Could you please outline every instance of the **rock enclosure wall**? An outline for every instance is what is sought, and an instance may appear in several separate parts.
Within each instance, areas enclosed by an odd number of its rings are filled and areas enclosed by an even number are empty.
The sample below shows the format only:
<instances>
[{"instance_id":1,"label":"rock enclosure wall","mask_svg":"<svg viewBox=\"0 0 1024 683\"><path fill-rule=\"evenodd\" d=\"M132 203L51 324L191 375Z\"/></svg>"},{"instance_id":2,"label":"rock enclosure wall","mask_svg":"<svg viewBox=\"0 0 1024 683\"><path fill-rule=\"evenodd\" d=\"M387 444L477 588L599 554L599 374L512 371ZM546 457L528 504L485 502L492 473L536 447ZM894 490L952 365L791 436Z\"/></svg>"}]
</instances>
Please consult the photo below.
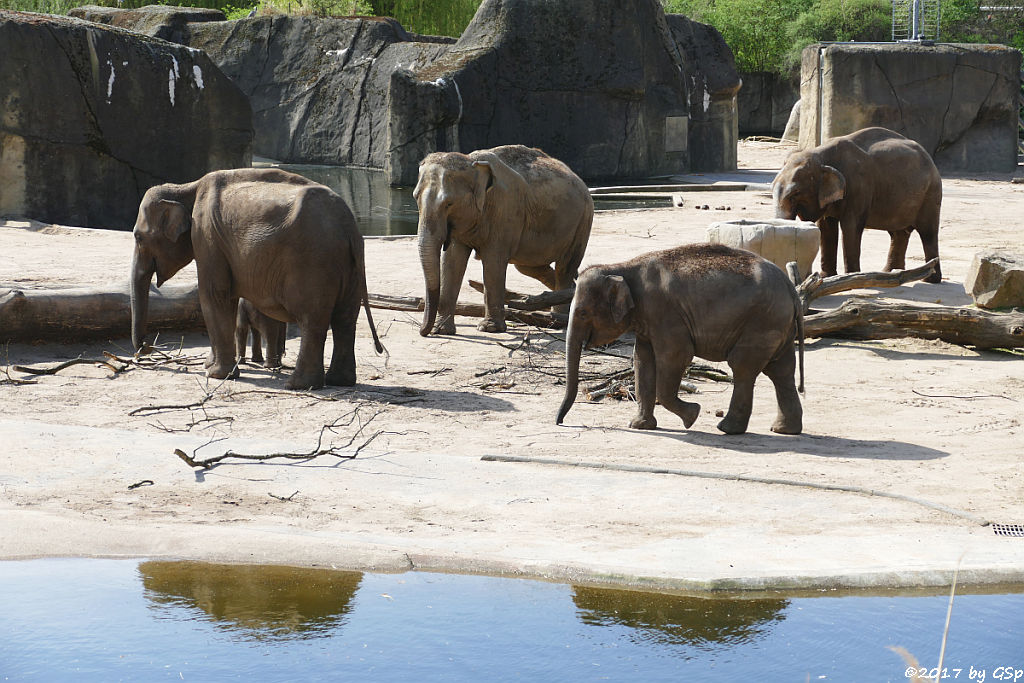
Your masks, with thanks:
<instances>
[{"instance_id":1,"label":"rock enclosure wall","mask_svg":"<svg viewBox=\"0 0 1024 683\"><path fill-rule=\"evenodd\" d=\"M72 225L128 229L133 226L141 196L152 185L164 182L186 182L214 169L248 165L251 159L251 112L247 99L201 52L138 34L77 19L0 10L0 215L19 216Z\"/></svg>"},{"instance_id":2,"label":"rock enclosure wall","mask_svg":"<svg viewBox=\"0 0 1024 683\"><path fill-rule=\"evenodd\" d=\"M870 126L885 126L921 143L931 154L942 172L1009 172L1015 170L1021 52L1001 45L915 44L824 44L808 46L802 54L800 148L811 148L828 139Z\"/></svg>"}]
</instances>

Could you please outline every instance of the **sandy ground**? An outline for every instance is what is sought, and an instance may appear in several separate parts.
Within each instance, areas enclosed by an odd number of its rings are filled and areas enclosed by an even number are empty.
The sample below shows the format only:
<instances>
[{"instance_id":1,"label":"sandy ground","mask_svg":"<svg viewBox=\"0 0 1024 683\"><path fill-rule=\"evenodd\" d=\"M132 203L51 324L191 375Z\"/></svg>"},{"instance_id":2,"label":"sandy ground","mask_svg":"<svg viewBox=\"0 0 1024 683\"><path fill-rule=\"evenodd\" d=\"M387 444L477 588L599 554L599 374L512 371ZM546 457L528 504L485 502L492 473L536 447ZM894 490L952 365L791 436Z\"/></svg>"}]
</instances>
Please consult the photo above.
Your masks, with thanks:
<instances>
[{"instance_id":1,"label":"sandy ground","mask_svg":"<svg viewBox=\"0 0 1024 683\"><path fill-rule=\"evenodd\" d=\"M502 334L480 334L471 319L459 318L457 336L420 338L417 314L373 310L390 356L375 356L363 318L357 339L358 387L301 394L284 392L282 377L249 365L235 382L206 381L199 366L176 363L114 375L102 366L77 365L31 384L0 383L0 559L52 556L136 556L328 566L351 569L476 571L676 589L943 585L959 563L965 583L1024 582L1024 539L1001 536L971 520L904 500L794 486L611 469L629 466L852 486L914 497L999 523L1024 523L1024 357L913 339L870 342L807 340L804 435L790 437L768 431L776 409L771 383L759 379L749 434L730 437L717 432L715 412L728 406L729 385L695 379L703 414L690 431L660 407L656 432L627 429L634 408L627 400L577 401L562 427L554 425L564 371L561 335L519 325ZM860 296L958 305L971 303L961 284L975 252L986 247L1019 250L1024 187L1004 177L946 179L940 245L945 281L853 293ZM0 290L110 285L124 281L132 248L131 234L6 221L0 225ZM764 191L688 193L683 208L598 213L585 264L622 260L638 253L702 239L709 222L772 216L771 199ZM414 239L367 240L369 290L380 294L423 295ZM0 380L27 377L9 368L126 351L126 337L95 344L8 344L0 358ZM204 472L194 471L173 454L176 448L202 459L226 453L307 453L321 440L353 458L327 454L307 462L227 462ZM789 149L767 143L743 142L740 168L753 180L769 179ZM586 355L583 367L595 377L629 367L629 345L620 343L609 355ZM886 233L865 235L863 265L880 268L889 242ZM188 357L206 353L203 334L169 338ZM557 459L566 465L484 461L485 454ZM541 286L510 269L509 288L535 293ZM908 268L924 262L916 236L908 253ZM816 309L838 305L844 295L816 301ZM290 338L285 361L294 360L299 339ZM482 297L466 286L460 298L478 302ZM468 276L480 279L479 263L472 262ZM191 267L171 283L196 277ZM571 467L577 463L611 466L601 469Z\"/></svg>"}]
</instances>

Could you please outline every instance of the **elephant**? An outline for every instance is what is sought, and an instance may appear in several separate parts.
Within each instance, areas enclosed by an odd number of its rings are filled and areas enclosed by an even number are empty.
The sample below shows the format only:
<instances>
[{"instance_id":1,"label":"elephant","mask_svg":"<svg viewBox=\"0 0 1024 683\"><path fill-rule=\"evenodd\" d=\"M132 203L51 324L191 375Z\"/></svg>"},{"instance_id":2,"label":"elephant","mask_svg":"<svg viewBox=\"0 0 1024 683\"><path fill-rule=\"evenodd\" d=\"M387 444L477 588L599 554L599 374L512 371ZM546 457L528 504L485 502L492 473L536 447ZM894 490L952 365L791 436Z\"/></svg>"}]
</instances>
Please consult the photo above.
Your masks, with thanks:
<instances>
[{"instance_id":1,"label":"elephant","mask_svg":"<svg viewBox=\"0 0 1024 683\"><path fill-rule=\"evenodd\" d=\"M419 209L418 248L426 286L425 308L420 334L455 334L454 309L471 250L482 263L484 285L485 315L477 329L487 332L505 332L504 306L506 273L509 264L553 290L572 287L586 248L593 219L593 203L586 184L563 163L538 149L517 145L507 145L465 154L454 152L433 152L422 160L414 193Z\"/></svg>"},{"instance_id":2,"label":"elephant","mask_svg":"<svg viewBox=\"0 0 1024 683\"><path fill-rule=\"evenodd\" d=\"M289 389L321 388L325 384L351 386L356 380L354 346L356 324L362 302L378 354L383 352L369 309L366 286L363 239L346 202L329 188L278 168L215 170L190 183L162 184L149 188L143 196L134 228L135 241L131 269L132 344L143 351L150 282L155 272L157 288L194 259L197 267L199 299L211 346L205 365L208 377L219 379L238 376L234 333L236 328L238 298L245 298L264 314L281 322L297 322L302 337L294 371L286 383ZM324 373L324 349L328 326L333 333L334 347L329 369Z\"/></svg>"},{"instance_id":3,"label":"elephant","mask_svg":"<svg viewBox=\"0 0 1024 683\"><path fill-rule=\"evenodd\" d=\"M798 392L803 394L803 309L791 279L774 264L751 252L717 244L691 244L640 255L623 263L591 266L580 273L570 310L566 346L566 391L555 422L561 424L577 395L581 349L607 345L629 330L635 334L633 358L638 413L628 426L637 429L654 429L658 425L653 413L656 401L681 418L686 428L692 427L700 412L699 404L680 400L678 394L681 378L695 355L710 361L727 361L733 373L734 386L727 415L716 426L728 435L746 432L752 409L754 383L759 373L767 375L774 384L779 411L771 429L782 434L799 434L802 430L802 408ZM796 366L795 340L799 340L799 389L794 384Z\"/></svg>"},{"instance_id":4,"label":"elephant","mask_svg":"<svg viewBox=\"0 0 1024 683\"><path fill-rule=\"evenodd\" d=\"M844 263L847 273L860 271L860 243L864 228L887 230L890 234L890 246L884 270L904 269L906 252L911 231L916 230L921 240L926 260L937 258L940 209L942 197L941 177L930 155L920 144L888 129L873 126L833 139L813 149L790 153L772 185L776 218L799 218L817 223L821 237L821 263L824 276L835 275L840 226L842 233ZM942 281L939 266L924 281L934 283Z\"/></svg>"},{"instance_id":5,"label":"elephant","mask_svg":"<svg viewBox=\"0 0 1024 683\"><path fill-rule=\"evenodd\" d=\"M239 361L243 360L250 331L252 338L252 353L251 358L254 363L264 364L268 368L280 368L285 350L287 323L270 318L255 308L250 301L240 297L238 301L235 336L236 353ZM265 362L262 350L262 339L267 341L267 356Z\"/></svg>"}]
</instances>

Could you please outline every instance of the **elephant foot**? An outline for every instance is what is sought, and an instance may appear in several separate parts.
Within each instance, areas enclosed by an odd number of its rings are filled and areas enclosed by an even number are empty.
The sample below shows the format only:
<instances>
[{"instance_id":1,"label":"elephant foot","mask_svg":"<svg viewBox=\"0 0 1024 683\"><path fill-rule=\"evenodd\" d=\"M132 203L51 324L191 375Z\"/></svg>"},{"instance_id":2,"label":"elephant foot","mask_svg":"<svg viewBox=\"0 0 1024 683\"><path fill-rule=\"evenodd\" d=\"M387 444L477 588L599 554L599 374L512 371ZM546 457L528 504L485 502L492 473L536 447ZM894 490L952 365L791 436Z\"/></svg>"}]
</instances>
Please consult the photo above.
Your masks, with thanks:
<instances>
[{"instance_id":1,"label":"elephant foot","mask_svg":"<svg viewBox=\"0 0 1024 683\"><path fill-rule=\"evenodd\" d=\"M433 334L444 335L454 335L456 332L456 328L453 316L446 316L436 323L432 331Z\"/></svg>"},{"instance_id":2,"label":"elephant foot","mask_svg":"<svg viewBox=\"0 0 1024 683\"><path fill-rule=\"evenodd\" d=\"M324 375L322 369L318 375L314 373L301 375L297 373L293 374L286 383L286 388L293 390L312 390L324 388Z\"/></svg>"},{"instance_id":3,"label":"elephant foot","mask_svg":"<svg viewBox=\"0 0 1024 683\"><path fill-rule=\"evenodd\" d=\"M638 416L629 423L629 427L633 429L654 430L657 426L657 420L652 416L648 417Z\"/></svg>"},{"instance_id":4,"label":"elephant foot","mask_svg":"<svg viewBox=\"0 0 1024 683\"><path fill-rule=\"evenodd\" d=\"M925 282L934 284L941 283L942 279L941 272L938 271L931 274L922 280Z\"/></svg>"},{"instance_id":5,"label":"elephant foot","mask_svg":"<svg viewBox=\"0 0 1024 683\"><path fill-rule=\"evenodd\" d=\"M746 432L749 419L749 415L746 419L740 419L728 415L718 423L717 428L724 433L733 435L738 434L742 434Z\"/></svg>"},{"instance_id":6,"label":"elephant foot","mask_svg":"<svg viewBox=\"0 0 1024 683\"><path fill-rule=\"evenodd\" d=\"M685 427L688 429L694 424L700 413L700 404L688 402L683 402L683 405L679 415L683 421Z\"/></svg>"},{"instance_id":7,"label":"elephant foot","mask_svg":"<svg viewBox=\"0 0 1024 683\"><path fill-rule=\"evenodd\" d=\"M798 435L802 433L802 420L799 418L787 420L783 418L779 418L771 427L771 431L781 434L792 435Z\"/></svg>"},{"instance_id":8,"label":"elephant foot","mask_svg":"<svg viewBox=\"0 0 1024 683\"><path fill-rule=\"evenodd\" d=\"M206 376L213 379L236 379L239 375L238 365L234 362L229 366L225 364L212 363L206 367Z\"/></svg>"},{"instance_id":9,"label":"elephant foot","mask_svg":"<svg viewBox=\"0 0 1024 683\"><path fill-rule=\"evenodd\" d=\"M480 331L492 333L498 333L505 332L507 328L504 320L496 320L489 318L485 318L478 324L477 329Z\"/></svg>"},{"instance_id":10,"label":"elephant foot","mask_svg":"<svg viewBox=\"0 0 1024 683\"><path fill-rule=\"evenodd\" d=\"M354 370L345 370L343 371L329 371L325 377L325 384L333 386L354 386L356 383L356 374Z\"/></svg>"},{"instance_id":11,"label":"elephant foot","mask_svg":"<svg viewBox=\"0 0 1024 683\"><path fill-rule=\"evenodd\" d=\"M265 360L262 354L256 354L254 353L251 358L251 361L256 364L265 365ZM243 359L240 359L240 363L241 361Z\"/></svg>"},{"instance_id":12,"label":"elephant foot","mask_svg":"<svg viewBox=\"0 0 1024 683\"><path fill-rule=\"evenodd\" d=\"M263 364L265 368L270 369L280 369L283 365L281 358L268 358Z\"/></svg>"}]
</instances>

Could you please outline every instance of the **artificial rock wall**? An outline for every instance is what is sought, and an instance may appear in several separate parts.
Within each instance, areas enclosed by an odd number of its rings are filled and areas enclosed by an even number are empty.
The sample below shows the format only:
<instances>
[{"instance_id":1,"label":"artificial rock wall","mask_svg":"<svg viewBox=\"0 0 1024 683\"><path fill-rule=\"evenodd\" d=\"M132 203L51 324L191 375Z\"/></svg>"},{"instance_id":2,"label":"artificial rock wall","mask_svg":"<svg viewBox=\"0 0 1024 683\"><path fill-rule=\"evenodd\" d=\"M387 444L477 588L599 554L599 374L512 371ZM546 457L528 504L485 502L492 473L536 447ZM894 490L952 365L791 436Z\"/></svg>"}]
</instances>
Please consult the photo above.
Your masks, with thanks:
<instances>
[{"instance_id":1,"label":"artificial rock wall","mask_svg":"<svg viewBox=\"0 0 1024 683\"><path fill-rule=\"evenodd\" d=\"M1016 167L1016 149L1021 52L1001 45L888 43L884 44L822 44L809 46L802 54L800 109L800 147L805 150L831 138L871 126L883 126L916 140L930 152L941 172L1012 172Z\"/></svg>"}]
</instances>

